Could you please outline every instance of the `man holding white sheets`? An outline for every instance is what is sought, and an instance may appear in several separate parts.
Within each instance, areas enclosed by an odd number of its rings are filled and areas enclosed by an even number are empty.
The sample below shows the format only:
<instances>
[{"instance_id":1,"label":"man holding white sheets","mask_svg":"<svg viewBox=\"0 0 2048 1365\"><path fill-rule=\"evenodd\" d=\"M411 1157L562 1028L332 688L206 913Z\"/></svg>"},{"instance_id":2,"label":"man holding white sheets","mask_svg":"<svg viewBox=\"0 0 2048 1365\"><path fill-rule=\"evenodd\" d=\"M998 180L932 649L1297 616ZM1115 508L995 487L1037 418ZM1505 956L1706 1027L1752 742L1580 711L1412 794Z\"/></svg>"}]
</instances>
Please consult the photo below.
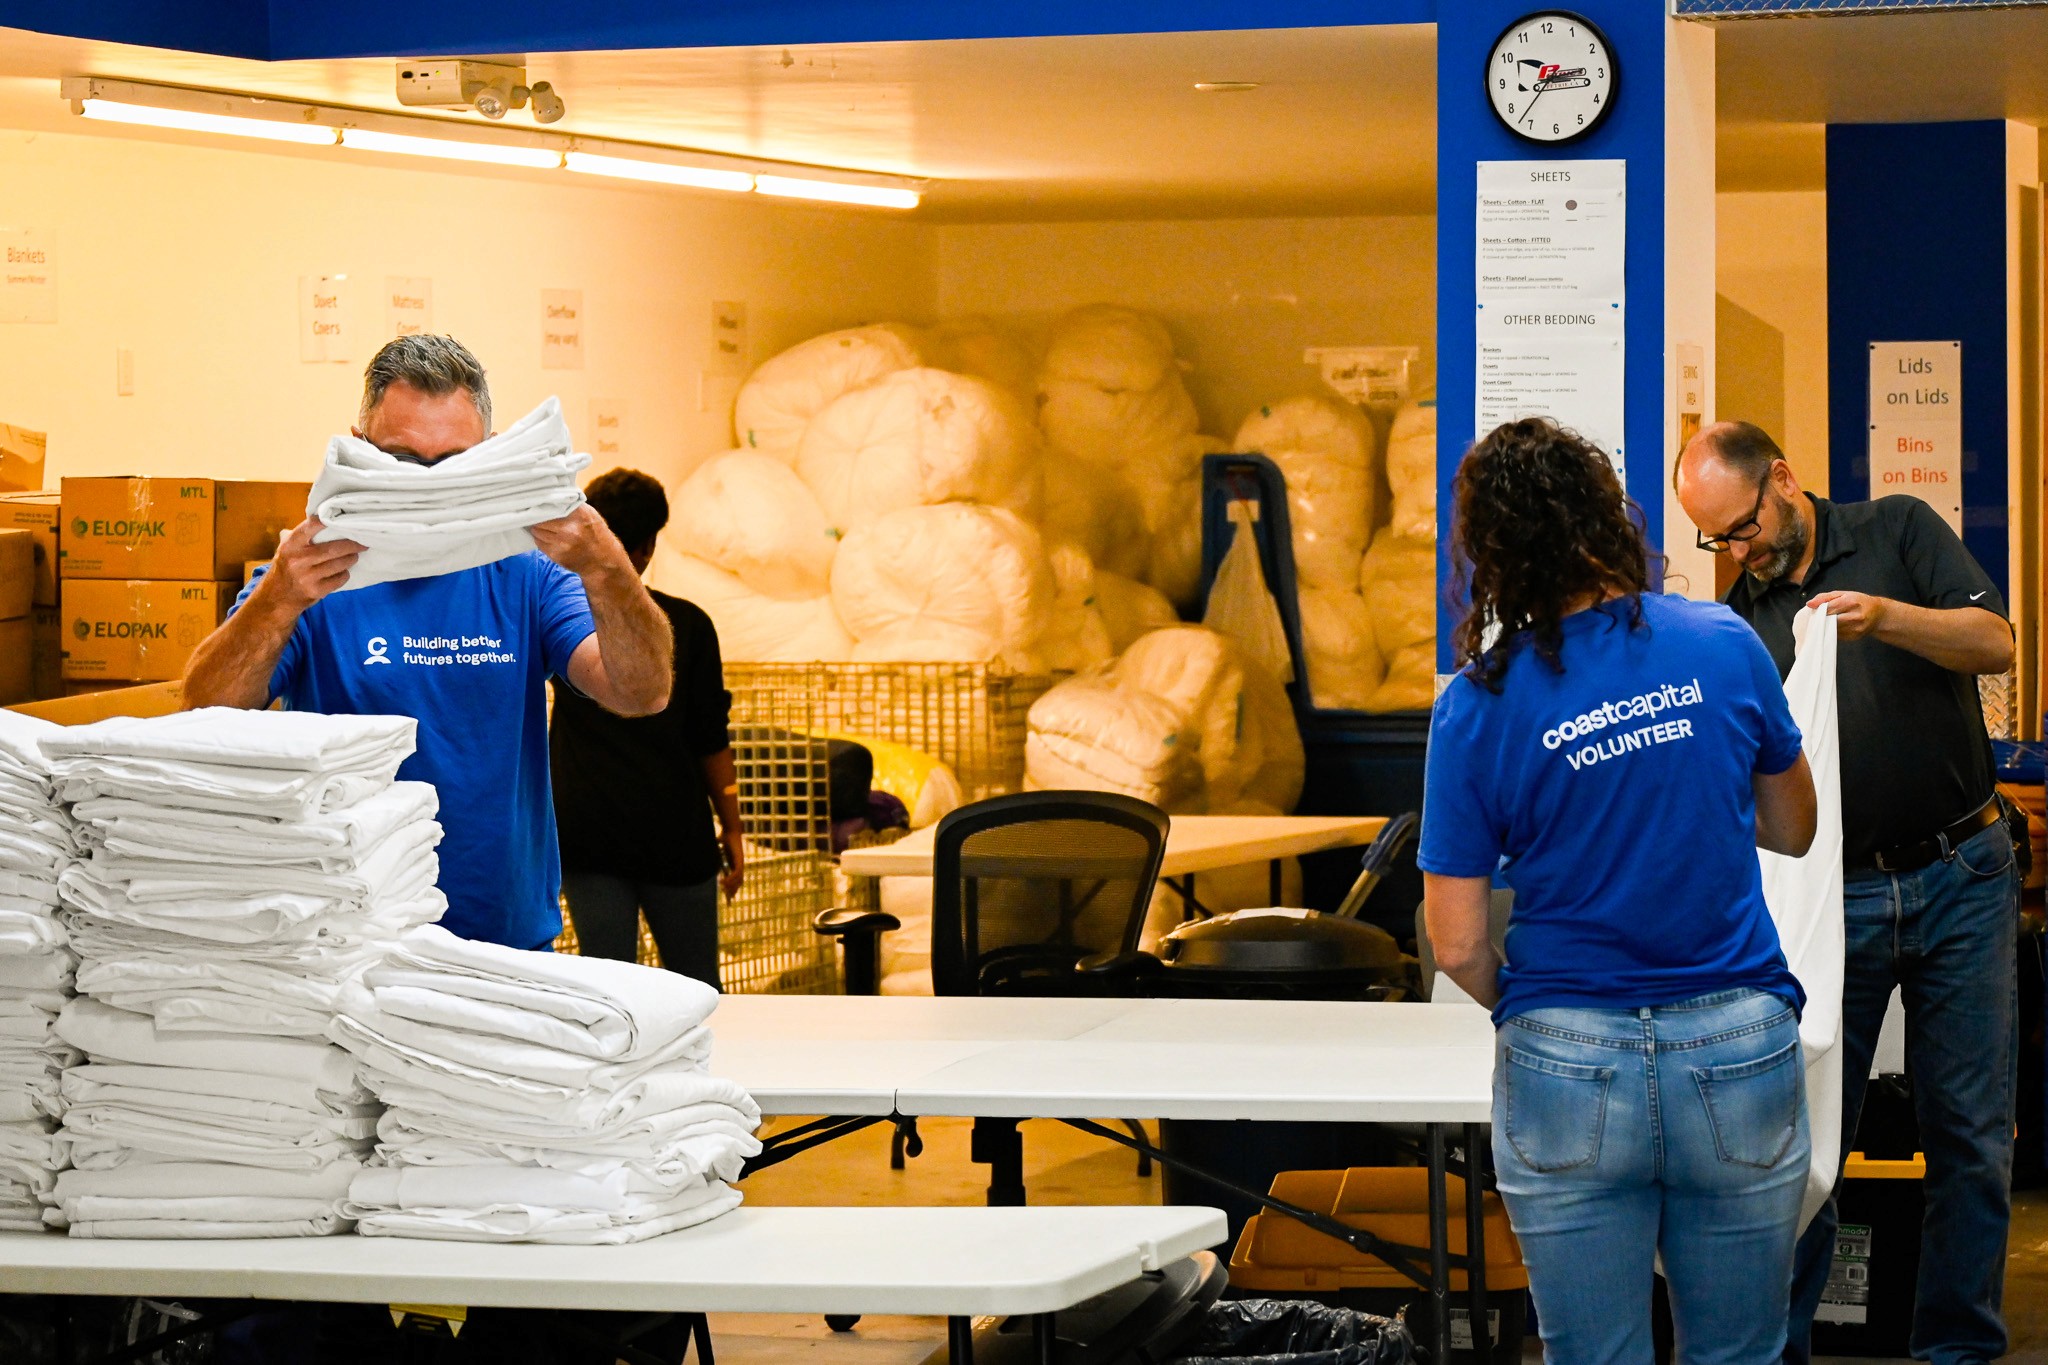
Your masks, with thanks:
<instances>
[{"instance_id":1,"label":"man holding white sheets","mask_svg":"<svg viewBox=\"0 0 2048 1365\"><path fill-rule=\"evenodd\" d=\"M558 851L549 779L544 687L551 676L620 715L645 715L665 708L673 679L669 621L651 599L618 539L586 504L529 528L538 550L475 567L344 590L365 546L346 539L317 540L324 523L312 516L286 534L272 563L244 589L229 619L196 651L185 678L185 705L261 708L280 698L291 709L346 714L400 714L419 720L419 743L399 777L433 783L440 793L442 887L450 903L442 924L456 934L520 948L547 948L560 931ZM369 363L355 436L400 462L431 467L459 457L492 434L490 396L483 368L468 350L449 336L417 335L388 342Z\"/></svg>"}]
</instances>

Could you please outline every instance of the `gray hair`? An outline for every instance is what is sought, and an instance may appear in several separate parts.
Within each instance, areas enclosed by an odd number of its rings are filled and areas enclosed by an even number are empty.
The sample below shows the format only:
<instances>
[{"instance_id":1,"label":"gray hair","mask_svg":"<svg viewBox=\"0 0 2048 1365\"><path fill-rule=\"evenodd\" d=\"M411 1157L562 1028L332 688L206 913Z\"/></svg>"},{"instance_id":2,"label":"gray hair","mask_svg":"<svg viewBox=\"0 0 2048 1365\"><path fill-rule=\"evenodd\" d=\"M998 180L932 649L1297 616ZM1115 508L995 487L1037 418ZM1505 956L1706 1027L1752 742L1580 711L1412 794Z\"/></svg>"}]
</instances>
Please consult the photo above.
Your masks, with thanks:
<instances>
[{"instance_id":1,"label":"gray hair","mask_svg":"<svg viewBox=\"0 0 2048 1365\"><path fill-rule=\"evenodd\" d=\"M392 383L400 382L435 398L458 391L467 392L481 417L487 434L492 428L492 407L484 368L468 349L449 335L419 334L397 338L383 345L366 368L359 422L366 422Z\"/></svg>"}]
</instances>

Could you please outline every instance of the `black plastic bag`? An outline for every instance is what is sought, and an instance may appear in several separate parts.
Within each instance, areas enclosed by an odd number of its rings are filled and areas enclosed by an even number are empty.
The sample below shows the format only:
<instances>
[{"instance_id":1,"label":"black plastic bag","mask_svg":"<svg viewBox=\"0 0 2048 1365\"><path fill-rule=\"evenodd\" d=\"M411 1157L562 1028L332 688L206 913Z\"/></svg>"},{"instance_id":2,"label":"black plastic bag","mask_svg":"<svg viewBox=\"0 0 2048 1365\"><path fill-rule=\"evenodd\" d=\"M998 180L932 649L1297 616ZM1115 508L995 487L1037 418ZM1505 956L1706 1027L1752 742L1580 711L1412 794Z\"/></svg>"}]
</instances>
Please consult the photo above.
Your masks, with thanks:
<instances>
[{"instance_id":1,"label":"black plastic bag","mask_svg":"<svg viewBox=\"0 0 2048 1365\"><path fill-rule=\"evenodd\" d=\"M1406 1328L1397 1321L1354 1310L1332 1307L1313 1302L1252 1299L1219 1302L1209 1307L1177 1365L1205 1365L1225 1361L1286 1365L1408 1365L1413 1355L1413 1342Z\"/></svg>"}]
</instances>

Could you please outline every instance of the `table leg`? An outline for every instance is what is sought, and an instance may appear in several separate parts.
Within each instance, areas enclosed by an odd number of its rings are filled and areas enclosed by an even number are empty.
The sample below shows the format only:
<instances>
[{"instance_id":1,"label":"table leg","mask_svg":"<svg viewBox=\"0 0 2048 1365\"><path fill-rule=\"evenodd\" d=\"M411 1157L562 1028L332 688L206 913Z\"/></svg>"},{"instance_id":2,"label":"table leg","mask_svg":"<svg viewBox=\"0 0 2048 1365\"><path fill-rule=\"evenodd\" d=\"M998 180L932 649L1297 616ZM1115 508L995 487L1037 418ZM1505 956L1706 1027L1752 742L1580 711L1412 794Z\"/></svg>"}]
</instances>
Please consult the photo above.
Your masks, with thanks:
<instances>
[{"instance_id":1,"label":"table leg","mask_svg":"<svg viewBox=\"0 0 2048 1365\"><path fill-rule=\"evenodd\" d=\"M1428 1196L1430 1225L1431 1365L1450 1365L1450 1345L1448 1234L1448 1205L1444 1125L1430 1122L1427 1129L1428 1169Z\"/></svg>"},{"instance_id":2,"label":"table leg","mask_svg":"<svg viewBox=\"0 0 2048 1365\"><path fill-rule=\"evenodd\" d=\"M1490 1359L1492 1347L1486 1280L1484 1181L1488 1155L1482 1125L1467 1123L1464 1127L1463 1139L1466 1157L1465 1195L1467 1235L1466 1256L1470 1320L1475 1359L1485 1365Z\"/></svg>"},{"instance_id":3,"label":"table leg","mask_svg":"<svg viewBox=\"0 0 2048 1365\"><path fill-rule=\"evenodd\" d=\"M1052 1313L1043 1313L1032 1316L1032 1329L1036 1365L1055 1365L1057 1356L1056 1315Z\"/></svg>"},{"instance_id":4,"label":"table leg","mask_svg":"<svg viewBox=\"0 0 2048 1365\"><path fill-rule=\"evenodd\" d=\"M1020 1207L1026 1204L1022 1162L1021 1119L980 1117L974 1120L970 1143L970 1160L991 1167L986 1202L991 1207Z\"/></svg>"},{"instance_id":5,"label":"table leg","mask_svg":"<svg viewBox=\"0 0 2048 1365\"><path fill-rule=\"evenodd\" d=\"M955 1316L948 1319L948 1359L951 1365L972 1365L974 1354L972 1318Z\"/></svg>"}]
</instances>

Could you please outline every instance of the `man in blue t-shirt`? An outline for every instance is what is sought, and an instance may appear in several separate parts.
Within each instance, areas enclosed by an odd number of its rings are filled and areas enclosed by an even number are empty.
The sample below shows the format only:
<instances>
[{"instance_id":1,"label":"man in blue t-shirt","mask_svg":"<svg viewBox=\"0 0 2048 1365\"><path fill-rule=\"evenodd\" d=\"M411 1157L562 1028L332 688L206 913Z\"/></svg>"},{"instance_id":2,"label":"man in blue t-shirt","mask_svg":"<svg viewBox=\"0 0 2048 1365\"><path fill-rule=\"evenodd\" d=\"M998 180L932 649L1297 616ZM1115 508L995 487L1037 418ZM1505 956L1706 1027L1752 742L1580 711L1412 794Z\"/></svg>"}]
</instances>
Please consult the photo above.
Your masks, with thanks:
<instances>
[{"instance_id":1,"label":"man in blue t-shirt","mask_svg":"<svg viewBox=\"0 0 2048 1365\"><path fill-rule=\"evenodd\" d=\"M196 651L185 678L186 705L261 708L280 697L290 709L340 714L403 714L418 719L418 748L398 775L435 784L440 796L440 884L450 904L442 923L457 935L523 948L548 947L559 932L559 861L548 768L545 684L551 676L620 715L649 715L666 707L673 677L669 621L651 599L618 539L588 505L531 528L538 550L477 568L340 592L363 546L347 540L314 543L323 524L312 516L285 535L275 558L242 593L229 619ZM460 455L492 432L489 394L482 365L453 338L420 334L389 342L369 364L356 436L399 458L426 466Z\"/></svg>"}]
</instances>

